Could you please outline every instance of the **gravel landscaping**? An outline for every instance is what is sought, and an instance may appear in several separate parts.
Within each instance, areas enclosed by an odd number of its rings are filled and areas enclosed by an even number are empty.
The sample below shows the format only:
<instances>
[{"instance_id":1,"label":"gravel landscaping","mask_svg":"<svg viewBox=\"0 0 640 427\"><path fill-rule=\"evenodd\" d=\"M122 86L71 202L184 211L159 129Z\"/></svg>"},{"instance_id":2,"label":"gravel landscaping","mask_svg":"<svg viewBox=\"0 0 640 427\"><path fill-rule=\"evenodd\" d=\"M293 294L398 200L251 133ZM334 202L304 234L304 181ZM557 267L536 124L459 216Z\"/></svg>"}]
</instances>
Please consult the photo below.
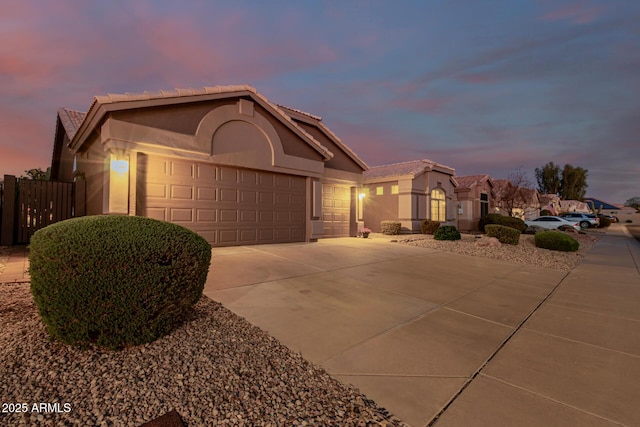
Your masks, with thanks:
<instances>
[{"instance_id":1,"label":"gravel landscaping","mask_svg":"<svg viewBox=\"0 0 640 427\"><path fill-rule=\"evenodd\" d=\"M203 297L188 320L170 335L152 343L115 352L94 349L83 351L49 340L33 303L28 283L0 283L0 402L8 404L27 404L27 413L0 413L0 425L49 426L75 425L88 426L138 426L173 409L177 410L187 426L230 425L245 426L400 426L404 424L354 389L339 383L318 367L314 366L267 334L217 303ZM48 410L55 413L33 411L33 403L50 403Z\"/></svg>"},{"instance_id":2,"label":"gravel landscaping","mask_svg":"<svg viewBox=\"0 0 640 427\"><path fill-rule=\"evenodd\" d=\"M418 234L401 236L391 236L380 234L371 234L369 238L390 240L405 244L461 254L484 257L506 261L518 264L530 265L562 271L569 271L574 268L598 240L598 232L593 232L589 234L581 233L570 233L580 244L579 250L575 252L560 252L537 248L534 243L534 236L522 234L518 245L503 244L498 247L492 247L480 246L476 244L481 235L462 234L462 239L457 241L442 241L434 240L433 236Z\"/></svg>"}]
</instances>

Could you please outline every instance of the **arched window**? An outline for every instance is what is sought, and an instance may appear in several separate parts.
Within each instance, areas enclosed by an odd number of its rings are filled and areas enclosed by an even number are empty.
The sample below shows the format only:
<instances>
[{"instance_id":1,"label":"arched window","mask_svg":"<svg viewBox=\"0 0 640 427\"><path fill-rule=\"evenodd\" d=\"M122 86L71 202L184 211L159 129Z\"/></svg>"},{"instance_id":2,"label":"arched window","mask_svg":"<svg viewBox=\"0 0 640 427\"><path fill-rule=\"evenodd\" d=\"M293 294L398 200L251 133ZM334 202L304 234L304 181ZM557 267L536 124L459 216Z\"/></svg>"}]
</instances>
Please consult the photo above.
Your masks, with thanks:
<instances>
[{"instance_id":1,"label":"arched window","mask_svg":"<svg viewBox=\"0 0 640 427\"><path fill-rule=\"evenodd\" d=\"M446 202L445 193L441 188L436 188L431 191L431 220L433 221L446 222Z\"/></svg>"}]
</instances>

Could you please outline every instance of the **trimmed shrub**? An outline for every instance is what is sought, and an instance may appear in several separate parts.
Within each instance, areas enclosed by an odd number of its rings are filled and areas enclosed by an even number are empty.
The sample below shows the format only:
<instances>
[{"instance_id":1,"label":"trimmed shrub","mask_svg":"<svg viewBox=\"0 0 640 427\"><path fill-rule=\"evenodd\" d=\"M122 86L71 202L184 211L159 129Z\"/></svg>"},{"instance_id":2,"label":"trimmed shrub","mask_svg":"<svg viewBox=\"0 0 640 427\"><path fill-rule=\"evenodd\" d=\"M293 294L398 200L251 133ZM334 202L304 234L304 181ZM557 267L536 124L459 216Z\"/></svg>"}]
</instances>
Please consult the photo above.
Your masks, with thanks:
<instances>
[{"instance_id":1,"label":"trimmed shrub","mask_svg":"<svg viewBox=\"0 0 640 427\"><path fill-rule=\"evenodd\" d=\"M400 234L401 228L401 222L397 221L385 220L380 223L381 228L381 232L382 234L391 235L396 235Z\"/></svg>"},{"instance_id":2,"label":"trimmed shrub","mask_svg":"<svg viewBox=\"0 0 640 427\"><path fill-rule=\"evenodd\" d=\"M190 309L201 297L208 272L211 256L211 247L201 236L179 225L143 217L99 215L72 219L56 223L37 231L31 239L29 256L32 294L42 320L51 337L66 343L83 347L92 344L113 349L150 342L168 333L182 322Z\"/></svg>"},{"instance_id":3,"label":"trimmed shrub","mask_svg":"<svg viewBox=\"0 0 640 427\"><path fill-rule=\"evenodd\" d=\"M541 209L540 216L549 216L553 215L552 212L546 209L543 209L542 211Z\"/></svg>"},{"instance_id":4,"label":"trimmed shrub","mask_svg":"<svg viewBox=\"0 0 640 427\"><path fill-rule=\"evenodd\" d=\"M489 224L485 226L486 233L488 237L496 237L501 243L515 245L519 244L519 238L521 233L519 230L509 227L493 224Z\"/></svg>"},{"instance_id":5,"label":"trimmed shrub","mask_svg":"<svg viewBox=\"0 0 640 427\"><path fill-rule=\"evenodd\" d=\"M505 226L513 228L518 230L521 232L526 229L526 225L524 221L518 218L506 216L498 214L493 213L484 216L480 219L479 226L480 230L486 232L485 226L489 224L493 224Z\"/></svg>"},{"instance_id":6,"label":"trimmed shrub","mask_svg":"<svg viewBox=\"0 0 640 427\"><path fill-rule=\"evenodd\" d=\"M433 235L436 230L440 225L440 222L437 221L425 220L421 222L421 230L423 234L428 234Z\"/></svg>"},{"instance_id":7,"label":"trimmed shrub","mask_svg":"<svg viewBox=\"0 0 640 427\"><path fill-rule=\"evenodd\" d=\"M434 240L461 240L461 234L455 226L447 225L442 225L434 231Z\"/></svg>"},{"instance_id":8,"label":"trimmed shrub","mask_svg":"<svg viewBox=\"0 0 640 427\"><path fill-rule=\"evenodd\" d=\"M605 228L610 226L612 222L612 220L605 216L599 216L599 220L600 220L598 227L599 228Z\"/></svg>"},{"instance_id":9,"label":"trimmed shrub","mask_svg":"<svg viewBox=\"0 0 640 427\"><path fill-rule=\"evenodd\" d=\"M624 222L628 223L632 223L632 220L629 219Z\"/></svg>"},{"instance_id":10,"label":"trimmed shrub","mask_svg":"<svg viewBox=\"0 0 640 427\"><path fill-rule=\"evenodd\" d=\"M545 249L569 252L576 251L579 249L579 242L572 237L559 231L550 230L536 233L534 237L536 247Z\"/></svg>"}]
</instances>

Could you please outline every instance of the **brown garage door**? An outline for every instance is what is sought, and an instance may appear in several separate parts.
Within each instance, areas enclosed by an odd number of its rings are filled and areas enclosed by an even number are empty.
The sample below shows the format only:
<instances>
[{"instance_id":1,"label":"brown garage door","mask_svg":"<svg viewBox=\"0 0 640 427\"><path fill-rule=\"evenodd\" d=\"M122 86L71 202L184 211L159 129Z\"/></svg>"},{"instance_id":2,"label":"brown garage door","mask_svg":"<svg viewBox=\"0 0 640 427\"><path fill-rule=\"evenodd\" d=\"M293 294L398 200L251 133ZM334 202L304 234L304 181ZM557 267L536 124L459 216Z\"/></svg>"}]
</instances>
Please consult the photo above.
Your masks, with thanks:
<instances>
[{"instance_id":1,"label":"brown garage door","mask_svg":"<svg viewBox=\"0 0 640 427\"><path fill-rule=\"evenodd\" d=\"M323 233L323 237L346 237L350 236L350 222L351 190L349 186L323 182L322 185L322 216L324 228Z\"/></svg>"},{"instance_id":2,"label":"brown garage door","mask_svg":"<svg viewBox=\"0 0 640 427\"><path fill-rule=\"evenodd\" d=\"M204 237L214 246L246 245L268 243L297 242L305 240L305 178L289 175L156 157L143 156L140 162L137 203L137 210L142 215L177 223L195 231Z\"/></svg>"}]
</instances>

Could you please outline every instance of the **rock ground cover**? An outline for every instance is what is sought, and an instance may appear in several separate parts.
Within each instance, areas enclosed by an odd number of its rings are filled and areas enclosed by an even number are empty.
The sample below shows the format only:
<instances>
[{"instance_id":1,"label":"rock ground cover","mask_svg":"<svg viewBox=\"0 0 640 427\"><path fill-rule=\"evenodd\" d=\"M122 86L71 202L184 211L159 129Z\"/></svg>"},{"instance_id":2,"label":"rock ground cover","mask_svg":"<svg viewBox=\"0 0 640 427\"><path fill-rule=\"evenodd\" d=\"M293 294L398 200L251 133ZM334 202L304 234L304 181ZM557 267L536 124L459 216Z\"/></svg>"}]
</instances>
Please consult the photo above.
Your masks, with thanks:
<instances>
[{"instance_id":1,"label":"rock ground cover","mask_svg":"<svg viewBox=\"0 0 640 427\"><path fill-rule=\"evenodd\" d=\"M436 240L430 235L419 234L392 236L376 233L370 235L369 239L383 239L400 243L443 251L502 260L519 264L532 265L562 271L569 271L575 267L597 241L599 237L594 233L589 234L579 233L570 233L581 245L577 252L562 252L543 249L535 247L533 235L521 234L518 245L507 245L503 244L497 247L483 246L476 244L482 235L462 234L462 239L455 241L442 241Z\"/></svg>"},{"instance_id":2,"label":"rock ground cover","mask_svg":"<svg viewBox=\"0 0 640 427\"><path fill-rule=\"evenodd\" d=\"M344 386L318 367L314 366L267 334L205 296L197 303L189 320L169 335L151 343L114 352L99 349L79 350L57 342L51 342L38 316L27 283L0 283L0 379L0 401L7 403L26 403L30 409L27 413L0 413L0 425L49 426L74 425L119 426L138 426L175 408L188 426L228 425L241 426L303 426L307 425L400 426L404 424L351 387ZM31 412L32 404L41 402L59 405L60 413ZM70 412L64 412L65 404L70 404Z\"/></svg>"}]
</instances>

